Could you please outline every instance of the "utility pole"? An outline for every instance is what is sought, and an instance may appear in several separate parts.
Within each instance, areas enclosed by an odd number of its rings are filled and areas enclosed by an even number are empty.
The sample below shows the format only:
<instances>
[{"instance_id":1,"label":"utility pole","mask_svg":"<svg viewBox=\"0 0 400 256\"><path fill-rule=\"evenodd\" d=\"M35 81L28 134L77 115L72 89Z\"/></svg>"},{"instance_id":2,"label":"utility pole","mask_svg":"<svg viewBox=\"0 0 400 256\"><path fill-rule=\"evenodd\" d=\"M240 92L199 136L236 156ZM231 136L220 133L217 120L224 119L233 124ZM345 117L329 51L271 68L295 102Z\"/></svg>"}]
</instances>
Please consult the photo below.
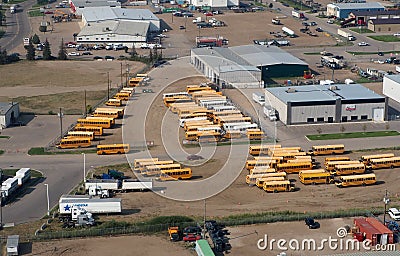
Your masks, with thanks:
<instances>
[{"instance_id":1,"label":"utility pole","mask_svg":"<svg viewBox=\"0 0 400 256\"><path fill-rule=\"evenodd\" d=\"M60 119L60 138L61 140L63 136L62 119L63 117L62 108L60 107L58 115Z\"/></svg>"},{"instance_id":2,"label":"utility pole","mask_svg":"<svg viewBox=\"0 0 400 256\"><path fill-rule=\"evenodd\" d=\"M110 85L109 72L107 72L107 101L110 97L109 96L109 89Z\"/></svg>"},{"instance_id":3,"label":"utility pole","mask_svg":"<svg viewBox=\"0 0 400 256\"><path fill-rule=\"evenodd\" d=\"M87 109L86 94L86 90L84 90L84 115L85 119L87 115Z\"/></svg>"},{"instance_id":4,"label":"utility pole","mask_svg":"<svg viewBox=\"0 0 400 256\"><path fill-rule=\"evenodd\" d=\"M204 216L203 231L204 229L203 235L203 239L205 239L206 233L205 234L206 230L206 199L204 199Z\"/></svg>"},{"instance_id":5,"label":"utility pole","mask_svg":"<svg viewBox=\"0 0 400 256\"><path fill-rule=\"evenodd\" d=\"M386 221L387 205L389 204L390 200L388 197L388 192L386 188L385 190L385 195L383 199L384 205L384 219L383 224L386 225Z\"/></svg>"},{"instance_id":6,"label":"utility pole","mask_svg":"<svg viewBox=\"0 0 400 256\"><path fill-rule=\"evenodd\" d=\"M123 78L122 75L123 77L122 63L121 61L120 66L120 85L122 88L123 84Z\"/></svg>"},{"instance_id":7,"label":"utility pole","mask_svg":"<svg viewBox=\"0 0 400 256\"><path fill-rule=\"evenodd\" d=\"M124 86L128 87L128 83L129 69L129 64L126 64L126 85Z\"/></svg>"}]
</instances>

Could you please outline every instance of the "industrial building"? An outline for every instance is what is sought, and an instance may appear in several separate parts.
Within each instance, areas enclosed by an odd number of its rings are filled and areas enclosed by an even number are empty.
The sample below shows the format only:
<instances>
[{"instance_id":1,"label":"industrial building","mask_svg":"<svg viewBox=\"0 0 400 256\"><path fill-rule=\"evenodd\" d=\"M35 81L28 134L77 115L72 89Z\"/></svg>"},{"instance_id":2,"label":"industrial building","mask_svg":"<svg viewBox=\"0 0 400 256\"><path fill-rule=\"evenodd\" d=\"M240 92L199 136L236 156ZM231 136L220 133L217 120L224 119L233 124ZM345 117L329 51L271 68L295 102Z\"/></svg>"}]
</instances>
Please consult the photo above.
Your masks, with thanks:
<instances>
[{"instance_id":1,"label":"industrial building","mask_svg":"<svg viewBox=\"0 0 400 256\"><path fill-rule=\"evenodd\" d=\"M83 10L84 10L96 7L104 7L117 8L121 8L121 3L117 1L109 0L98 0L94 1L82 0L70 0L70 6L71 12L78 16L82 15Z\"/></svg>"},{"instance_id":2,"label":"industrial building","mask_svg":"<svg viewBox=\"0 0 400 256\"><path fill-rule=\"evenodd\" d=\"M224 8L236 6L239 6L239 0L190 0L189 3L191 5L197 7L208 6L212 8Z\"/></svg>"},{"instance_id":3,"label":"industrial building","mask_svg":"<svg viewBox=\"0 0 400 256\"><path fill-rule=\"evenodd\" d=\"M385 10L384 6L381 3L377 2L369 2L365 3L333 3L327 4L327 16L333 16L340 19L344 19L348 17L352 12L359 11L363 11L367 12L374 11L381 11Z\"/></svg>"},{"instance_id":4,"label":"industrial building","mask_svg":"<svg viewBox=\"0 0 400 256\"><path fill-rule=\"evenodd\" d=\"M395 18L400 16L400 10L385 10L381 11L357 11L351 12L348 18L349 23L353 24L354 25L367 25L369 20L374 19L388 19Z\"/></svg>"},{"instance_id":5,"label":"industrial building","mask_svg":"<svg viewBox=\"0 0 400 256\"><path fill-rule=\"evenodd\" d=\"M77 42L85 44L94 44L98 43L109 44L122 44L131 48L134 44L136 48L142 43L146 42L148 37L149 33L160 31L160 20L150 11L146 9L132 9L103 7L93 7L82 10L82 22L83 26L77 36Z\"/></svg>"},{"instance_id":6,"label":"industrial building","mask_svg":"<svg viewBox=\"0 0 400 256\"><path fill-rule=\"evenodd\" d=\"M335 123L361 121L382 121L387 120L387 98L379 95L365 87L359 84L339 84L335 85L311 85L291 87L278 87L265 89L265 105L269 105L273 108L277 110L280 120L287 125L311 123Z\"/></svg>"},{"instance_id":7,"label":"industrial building","mask_svg":"<svg viewBox=\"0 0 400 256\"><path fill-rule=\"evenodd\" d=\"M354 221L355 226L357 227L360 234L363 234L364 238L364 239L368 239L371 241L371 245L374 246L378 244L386 245L389 244L393 244L394 242L394 236L393 231L389 230L385 225L375 218L369 217L367 218L355 218Z\"/></svg>"},{"instance_id":8,"label":"industrial building","mask_svg":"<svg viewBox=\"0 0 400 256\"><path fill-rule=\"evenodd\" d=\"M400 103L400 75L385 75L383 79L383 94L393 100L399 103Z\"/></svg>"},{"instance_id":9,"label":"industrial building","mask_svg":"<svg viewBox=\"0 0 400 256\"><path fill-rule=\"evenodd\" d=\"M370 19L368 22L368 29L373 31L375 32L379 32L398 33L396 32L400 31L400 18L389 18L387 19Z\"/></svg>"},{"instance_id":10,"label":"industrial building","mask_svg":"<svg viewBox=\"0 0 400 256\"><path fill-rule=\"evenodd\" d=\"M191 50L191 62L194 67L208 78L219 85L223 85L239 88L254 88L266 86L266 82L269 78L299 76L302 76L304 71L308 69L308 64L302 61L296 57L275 46L255 45L245 45L226 48L217 47L211 48L199 48Z\"/></svg>"},{"instance_id":11,"label":"industrial building","mask_svg":"<svg viewBox=\"0 0 400 256\"><path fill-rule=\"evenodd\" d=\"M15 123L20 114L19 105L19 103L15 102L0 102L0 129L5 128Z\"/></svg>"}]
</instances>

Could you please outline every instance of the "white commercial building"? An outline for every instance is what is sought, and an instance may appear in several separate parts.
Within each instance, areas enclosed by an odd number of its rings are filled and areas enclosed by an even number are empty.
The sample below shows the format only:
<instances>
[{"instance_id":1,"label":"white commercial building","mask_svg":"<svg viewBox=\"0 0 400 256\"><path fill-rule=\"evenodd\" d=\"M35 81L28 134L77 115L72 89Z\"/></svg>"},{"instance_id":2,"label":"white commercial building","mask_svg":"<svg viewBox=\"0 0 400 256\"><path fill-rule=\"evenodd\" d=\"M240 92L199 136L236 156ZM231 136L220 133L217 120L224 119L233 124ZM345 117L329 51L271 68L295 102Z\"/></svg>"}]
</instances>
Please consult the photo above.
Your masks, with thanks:
<instances>
[{"instance_id":1,"label":"white commercial building","mask_svg":"<svg viewBox=\"0 0 400 256\"><path fill-rule=\"evenodd\" d=\"M83 0L70 0L70 4L71 12L77 15L78 16L82 15L83 10L100 7L120 8L121 8L121 3L117 1L111 0L97 0L93 1Z\"/></svg>"},{"instance_id":2,"label":"white commercial building","mask_svg":"<svg viewBox=\"0 0 400 256\"><path fill-rule=\"evenodd\" d=\"M20 114L19 105L19 103L15 102L9 102L3 103L5 102L0 102L0 129L5 128L14 123L15 123Z\"/></svg>"},{"instance_id":3,"label":"white commercial building","mask_svg":"<svg viewBox=\"0 0 400 256\"><path fill-rule=\"evenodd\" d=\"M224 8L228 7L239 6L239 0L190 0L189 3L194 6L197 7L208 6L212 8Z\"/></svg>"},{"instance_id":4,"label":"white commercial building","mask_svg":"<svg viewBox=\"0 0 400 256\"><path fill-rule=\"evenodd\" d=\"M400 75L385 75L383 79L383 94L388 97L397 102L400 103Z\"/></svg>"},{"instance_id":5,"label":"white commercial building","mask_svg":"<svg viewBox=\"0 0 400 256\"><path fill-rule=\"evenodd\" d=\"M388 102L386 98L359 84L339 84L335 85L311 85L291 87L278 87L265 89L265 96L266 104L277 110L280 120L287 125L313 123L333 123L363 121L383 121L387 119Z\"/></svg>"}]
</instances>

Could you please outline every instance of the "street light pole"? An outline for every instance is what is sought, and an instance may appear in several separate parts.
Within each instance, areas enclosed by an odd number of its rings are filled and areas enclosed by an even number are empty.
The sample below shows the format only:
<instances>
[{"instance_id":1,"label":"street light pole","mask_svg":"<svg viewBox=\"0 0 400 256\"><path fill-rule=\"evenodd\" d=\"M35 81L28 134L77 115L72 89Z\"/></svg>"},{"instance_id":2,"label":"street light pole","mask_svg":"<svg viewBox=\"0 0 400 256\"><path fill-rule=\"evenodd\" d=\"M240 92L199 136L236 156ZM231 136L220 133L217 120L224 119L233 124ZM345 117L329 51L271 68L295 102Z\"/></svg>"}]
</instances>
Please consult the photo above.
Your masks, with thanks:
<instances>
[{"instance_id":1,"label":"street light pole","mask_svg":"<svg viewBox=\"0 0 400 256\"><path fill-rule=\"evenodd\" d=\"M50 212L49 197L49 190L47 182L46 184L43 184L46 186L46 190L47 204L47 215L50 216Z\"/></svg>"},{"instance_id":2,"label":"street light pole","mask_svg":"<svg viewBox=\"0 0 400 256\"><path fill-rule=\"evenodd\" d=\"M388 192L389 191L385 190L385 195L383 199L384 205L384 219L383 224L386 225L386 221L387 205L389 204L390 200L388 197Z\"/></svg>"},{"instance_id":3,"label":"street light pole","mask_svg":"<svg viewBox=\"0 0 400 256\"><path fill-rule=\"evenodd\" d=\"M63 116L62 109L60 106L59 113L59 115L58 113L60 120L60 139L62 139L63 135L62 120Z\"/></svg>"},{"instance_id":4,"label":"street light pole","mask_svg":"<svg viewBox=\"0 0 400 256\"><path fill-rule=\"evenodd\" d=\"M86 174L86 157L85 153L82 153L83 157L83 182L85 182Z\"/></svg>"}]
</instances>

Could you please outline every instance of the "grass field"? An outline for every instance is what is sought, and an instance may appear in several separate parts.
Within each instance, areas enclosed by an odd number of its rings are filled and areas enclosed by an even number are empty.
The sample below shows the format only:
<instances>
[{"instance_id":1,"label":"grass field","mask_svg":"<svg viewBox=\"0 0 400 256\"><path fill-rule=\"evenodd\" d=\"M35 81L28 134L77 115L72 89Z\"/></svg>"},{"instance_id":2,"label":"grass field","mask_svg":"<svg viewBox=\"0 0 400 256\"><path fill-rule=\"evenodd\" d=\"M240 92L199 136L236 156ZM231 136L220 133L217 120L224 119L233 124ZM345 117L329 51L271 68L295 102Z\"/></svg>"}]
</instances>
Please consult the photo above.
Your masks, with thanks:
<instances>
[{"instance_id":1,"label":"grass field","mask_svg":"<svg viewBox=\"0 0 400 256\"><path fill-rule=\"evenodd\" d=\"M400 42L400 38L392 35L378 35L374 36L368 36L371 38L378 41L387 42Z\"/></svg>"},{"instance_id":2,"label":"grass field","mask_svg":"<svg viewBox=\"0 0 400 256\"><path fill-rule=\"evenodd\" d=\"M96 153L97 151L96 149L80 150L82 149L76 150L64 151L50 152L44 151L46 150L42 147L35 147L30 149L29 148L28 154L31 155L48 155L67 154L79 154L86 153L84 154L92 153Z\"/></svg>"},{"instance_id":3,"label":"grass field","mask_svg":"<svg viewBox=\"0 0 400 256\"><path fill-rule=\"evenodd\" d=\"M378 51L372 52L356 52L348 51L349 54L356 55L375 55L379 52ZM384 52L381 53L385 54L396 54L399 52L397 51L388 51Z\"/></svg>"},{"instance_id":4,"label":"grass field","mask_svg":"<svg viewBox=\"0 0 400 256\"><path fill-rule=\"evenodd\" d=\"M3 175L10 176L15 176L16 172L17 171L20 169L3 169L2 172L3 170ZM31 168L31 176L32 178L36 178L43 177L42 173L35 170L32 170Z\"/></svg>"},{"instance_id":5,"label":"grass field","mask_svg":"<svg viewBox=\"0 0 400 256\"><path fill-rule=\"evenodd\" d=\"M9 136L0 135L0 139L9 139L11 137Z\"/></svg>"},{"instance_id":6,"label":"grass field","mask_svg":"<svg viewBox=\"0 0 400 256\"><path fill-rule=\"evenodd\" d=\"M375 32L366 28L360 28L362 29L356 28L351 28L350 30L356 33L362 34L365 33L373 33Z\"/></svg>"},{"instance_id":7,"label":"grass field","mask_svg":"<svg viewBox=\"0 0 400 256\"><path fill-rule=\"evenodd\" d=\"M306 135L306 137L310 140L326 140L339 139L360 138L376 137L393 136L399 136L400 134L398 131L378 131L374 132L362 132L342 133L327 134L311 135Z\"/></svg>"},{"instance_id":8,"label":"grass field","mask_svg":"<svg viewBox=\"0 0 400 256\"><path fill-rule=\"evenodd\" d=\"M1 156L4 152L4 150L0 150L0 154Z\"/></svg>"}]
</instances>

